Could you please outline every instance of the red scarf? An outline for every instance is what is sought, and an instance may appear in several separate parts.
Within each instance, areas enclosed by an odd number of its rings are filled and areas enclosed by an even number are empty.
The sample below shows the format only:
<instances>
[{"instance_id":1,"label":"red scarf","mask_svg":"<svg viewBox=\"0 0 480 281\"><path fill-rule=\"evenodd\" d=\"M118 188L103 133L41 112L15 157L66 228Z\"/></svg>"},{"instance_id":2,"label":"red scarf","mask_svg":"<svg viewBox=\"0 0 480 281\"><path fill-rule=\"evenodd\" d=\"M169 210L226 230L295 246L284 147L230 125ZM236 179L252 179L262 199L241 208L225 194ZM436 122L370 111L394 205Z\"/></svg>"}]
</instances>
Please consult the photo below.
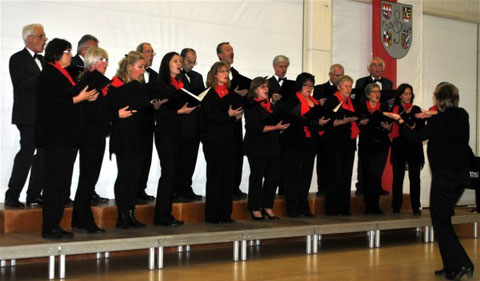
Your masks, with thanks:
<instances>
[{"instance_id":1,"label":"red scarf","mask_svg":"<svg viewBox=\"0 0 480 281\"><path fill-rule=\"evenodd\" d=\"M270 100L268 98L264 100L260 100L259 98L254 98L253 100L259 103L267 112L272 113L271 104Z\"/></svg>"},{"instance_id":2,"label":"red scarf","mask_svg":"<svg viewBox=\"0 0 480 281\"><path fill-rule=\"evenodd\" d=\"M217 87L215 89L216 92L220 98L222 98L228 94L228 92L227 85L225 84L223 85L217 84Z\"/></svg>"},{"instance_id":3,"label":"red scarf","mask_svg":"<svg viewBox=\"0 0 480 281\"><path fill-rule=\"evenodd\" d=\"M301 115L302 117L311 109L308 103L306 98L299 92L297 92L296 95L299 100L301 105L300 110L301 108ZM306 138L311 138L311 132L308 127L309 126L304 126L304 131ZM313 98L312 96L308 96L308 98L314 105L318 105L318 101Z\"/></svg>"},{"instance_id":4,"label":"red scarf","mask_svg":"<svg viewBox=\"0 0 480 281\"><path fill-rule=\"evenodd\" d=\"M179 79L178 80L173 77L171 77L171 84L178 90L182 89L184 86L183 82Z\"/></svg>"},{"instance_id":5,"label":"red scarf","mask_svg":"<svg viewBox=\"0 0 480 281\"><path fill-rule=\"evenodd\" d=\"M372 114L376 111L380 109L380 103L376 103L378 104L374 107L376 108L372 108L370 102L367 101L366 104L368 110L370 114Z\"/></svg>"},{"instance_id":6,"label":"red scarf","mask_svg":"<svg viewBox=\"0 0 480 281\"><path fill-rule=\"evenodd\" d=\"M117 77L115 75L112 79L112 81L110 85L116 88L123 86L125 83Z\"/></svg>"},{"instance_id":7,"label":"red scarf","mask_svg":"<svg viewBox=\"0 0 480 281\"><path fill-rule=\"evenodd\" d=\"M434 105L430 107L429 110L430 111L439 111L438 105Z\"/></svg>"},{"instance_id":8,"label":"red scarf","mask_svg":"<svg viewBox=\"0 0 480 281\"><path fill-rule=\"evenodd\" d=\"M50 65L51 65L61 72L69 81L72 85L73 86L75 86L75 82L74 81L68 72L62 67L58 61L55 61L55 63L50 63Z\"/></svg>"},{"instance_id":9,"label":"red scarf","mask_svg":"<svg viewBox=\"0 0 480 281\"><path fill-rule=\"evenodd\" d=\"M342 103L342 108L349 111L354 112L355 112L352 102L350 97L346 98L348 99L344 101L344 100L340 93L337 91L335 94L335 95L340 103ZM351 139L356 139L360 131L355 121L352 121L351 124Z\"/></svg>"},{"instance_id":10,"label":"red scarf","mask_svg":"<svg viewBox=\"0 0 480 281\"><path fill-rule=\"evenodd\" d=\"M399 130L399 126L395 121L392 126L392 129L390 134L389 135L392 140L400 135ZM406 111L410 109L413 105L412 103L407 103L409 104L402 105L404 111ZM393 113L398 114L400 110L400 105L395 105L392 111Z\"/></svg>"}]
</instances>

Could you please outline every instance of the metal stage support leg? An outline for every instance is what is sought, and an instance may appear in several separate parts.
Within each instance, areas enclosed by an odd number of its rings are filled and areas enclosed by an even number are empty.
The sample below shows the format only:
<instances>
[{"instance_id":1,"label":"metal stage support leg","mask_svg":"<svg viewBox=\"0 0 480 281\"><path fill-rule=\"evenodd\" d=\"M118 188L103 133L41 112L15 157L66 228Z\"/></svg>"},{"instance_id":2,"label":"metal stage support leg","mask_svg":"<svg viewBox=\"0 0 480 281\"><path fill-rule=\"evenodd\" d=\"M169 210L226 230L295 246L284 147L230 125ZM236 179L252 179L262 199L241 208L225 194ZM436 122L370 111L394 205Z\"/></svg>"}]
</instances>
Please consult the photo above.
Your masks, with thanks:
<instances>
[{"instance_id":1,"label":"metal stage support leg","mask_svg":"<svg viewBox=\"0 0 480 281\"><path fill-rule=\"evenodd\" d=\"M473 237L476 238L478 237L478 222L474 222L473 225Z\"/></svg>"},{"instance_id":2,"label":"metal stage support leg","mask_svg":"<svg viewBox=\"0 0 480 281\"><path fill-rule=\"evenodd\" d=\"M233 261L235 261L235 262L239 260L239 241L234 241L233 244Z\"/></svg>"},{"instance_id":3,"label":"metal stage support leg","mask_svg":"<svg viewBox=\"0 0 480 281\"><path fill-rule=\"evenodd\" d=\"M109 252L105 252L104 255L104 259L109 259Z\"/></svg>"},{"instance_id":4,"label":"metal stage support leg","mask_svg":"<svg viewBox=\"0 0 480 281\"><path fill-rule=\"evenodd\" d=\"M370 230L368 233L369 243L369 248L374 248L375 236L375 232L374 230Z\"/></svg>"},{"instance_id":5,"label":"metal stage support leg","mask_svg":"<svg viewBox=\"0 0 480 281\"><path fill-rule=\"evenodd\" d=\"M148 261L149 259L148 266L149 270L153 270L155 266L155 248L149 248L149 256Z\"/></svg>"},{"instance_id":6,"label":"metal stage support leg","mask_svg":"<svg viewBox=\"0 0 480 281\"><path fill-rule=\"evenodd\" d=\"M314 254L318 253L318 240L319 242L318 235L316 234L313 235L312 244L312 253Z\"/></svg>"},{"instance_id":7,"label":"metal stage support leg","mask_svg":"<svg viewBox=\"0 0 480 281\"><path fill-rule=\"evenodd\" d=\"M241 243L241 260L243 261L247 260L247 242L246 240L242 240Z\"/></svg>"},{"instance_id":8,"label":"metal stage support leg","mask_svg":"<svg viewBox=\"0 0 480 281\"><path fill-rule=\"evenodd\" d=\"M419 233L421 231L421 227L416 227L416 233Z\"/></svg>"},{"instance_id":9,"label":"metal stage support leg","mask_svg":"<svg viewBox=\"0 0 480 281\"><path fill-rule=\"evenodd\" d=\"M321 241L322 239L322 234L318 234L318 240Z\"/></svg>"},{"instance_id":10,"label":"metal stage support leg","mask_svg":"<svg viewBox=\"0 0 480 281\"><path fill-rule=\"evenodd\" d=\"M66 268L65 260L65 256L66 255L62 254L60 256L59 274L59 276L60 279L65 279L65 266Z\"/></svg>"},{"instance_id":11,"label":"metal stage support leg","mask_svg":"<svg viewBox=\"0 0 480 281\"><path fill-rule=\"evenodd\" d=\"M249 246L252 247L254 246L254 240L249 240L248 243Z\"/></svg>"},{"instance_id":12,"label":"metal stage support leg","mask_svg":"<svg viewBox=\"0 0 480 281\"><path fill-rule=\"evenodd\" d=\"M380 247L380 230L376 229L378 230L375 230L375 247L378 248Z\"/></svg>"},{"instance_id":13,"label":"metal stage support leg","mask_svg":"<svg viewBox=\"0 0 480 281\"><path fill-rule=\"evenodd\" d=\"M430 226L425 226L424 229L424 241L425 243L429 243L429 238Z\"/></svg>"},{"instance_id":14,"label":"metal stage support leg","mask_svg":"<svg viewBox=\"0 0 480 281\"><path fill-rule=\"evenodd\" d=\"M183 246L178 246L177 248L177 252L181 253L182 251L183 253Z\"/></svg>"},{"instance_id":15,"label":"metal stage support leg","mask_svg":"<svg viewBox=\"0 0 480 281\"><path fill-rule=\"evenodd\" d=\"M186 245L185 247L185 251L188 252L190 252L191 248L191 246L190 245Z\"/></svg>"},{"instance_id":16,"label":"metal stage support leg","mask_svg":"<svg viewBox=\"0 0 480 281\"><path fill-rule=\"evenodd\" d=\"M163 267L163 247L158 247L158 262L157 267L158 269L162 269Z\"/></svg>"},{"instance_id":17,"label":"metal stage support leg","mask_svg":"<svg viewBox=\"0 0 480 281\"><path fill-rule=\"evenodd\" d=\"M12 259L10 263L11 268L12 267L15 267L16 265L16 260L14 259Z\"/></svg>"},{"instance_id":18,"label":"metal stage support leg","mask_svg":"<svg viewBox=\"0 0 480 281\"><path fill-rule=\"evenodd\" d=\"M312 235L307 235L306 238L306 254L311 254L312 246Z\"/></svg>"},{"instance_id":19,"label":"metal stage support leg","mask_svg":"<svg viewBox=\"0 0 480 281\"><path fill-rule=\"evenodd\" d=\"M6 260L1 260L0 262L0 266L1 268L6 267Z\"/></svg>"},{"instance_id":20,"label":"metal stage support leg","mask_svg":"<svg viewBox=\"0 0 480 281\"><path fill-rule=\"evenodd\" d=\"M96 258L97 260L101 259L102 255L101 252L97 252L96 254Z\"/></svg>"},{"instance_id":21,"label":"metal stage support leg","mask_svg":"<svg viewBox=\"0 0 480 281\"><path fill-rule=\"evenodd\" d=\"M261 244L261 240L259 239L258 238L255 242L256 246L259 246Z\"/></svg>"},{"instance_id":22,"label":"metal stage support leg","mask_svg":"<svg viewBox=\"0 0 480 281\"><path fill-rule=\"evenodd\" d=\"M432 243L434 242L434 231L433 227L434 226L430 227L429 236L429 242Z\"/></svg>"},{"instance_id":23,"label":"metal stage support leg","mask_svg":"<svg viewBox=\"0 0 480 281\"><path fill-rule=\"evenodd\" d=\"M51 280L55 278L55 256L49 256L49 279Z\"/></svg>"}]
</instances>

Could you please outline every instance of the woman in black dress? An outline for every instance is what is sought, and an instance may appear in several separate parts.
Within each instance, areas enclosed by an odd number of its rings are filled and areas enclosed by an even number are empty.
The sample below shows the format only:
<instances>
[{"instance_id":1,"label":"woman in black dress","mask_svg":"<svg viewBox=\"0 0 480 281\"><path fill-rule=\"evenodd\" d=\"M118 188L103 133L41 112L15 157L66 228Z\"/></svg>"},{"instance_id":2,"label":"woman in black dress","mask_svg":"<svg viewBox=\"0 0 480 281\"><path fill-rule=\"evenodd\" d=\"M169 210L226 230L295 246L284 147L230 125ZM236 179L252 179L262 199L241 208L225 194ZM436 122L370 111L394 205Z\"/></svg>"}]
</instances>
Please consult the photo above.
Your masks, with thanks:
<instances>
[{"instance_id":1,"label":"woman in black dress","mask_svg":"<svg viewBox=\"0 0 480 281\"><path fill-rule=\"evenodd\" d=\"M168 226L183 225L183 221L176 220L172 214L172 196L175 179L175 173L176 162L180 156L176 154L181 128L181 121L180 116L184 114L190 114L196 107L189 107L188 103L182 104L178 104L178 100L182 93L180 90L184 86L180 78L181 68L181 62L179 54L175 52L169 52L162 59L159 71L158 92L161 98L170 100L166 104L155 113L156 126L155 131L155 140L161 167L161 176L158 183L154 220L154 224Z\"/></svg>"},{"instance_id":2,"label":"woman in black dress","mask_svg":"<svg viewBox=\"0 0 480 281\"><path fill-rule=\"evenodd\" d=\"M384 214L379 205L379 199L382 180L382 176L388 155L388 151L391 143L388 134L391 130L391 121L381 113L388 110L386 107L381 105L380 100L381 94L379 85L375 83L371 83L366 86L364 90L366 97L365 103L360 105L358 110L362 117L369 122L360 126L359 146L359 150L358 154L364 176L364 193L363 197L365 205L365 214Z\"/></svg>"},{"instance_id":3,"label":"woman in black dress","mask_svg":"<svg viewBox=\"0 0 480 281\"><path fill-rule=\"evenodd\" d=\"M44 147L45 153L45 174L46 180L43 195L44 199L43 206L42 237L51 239L72 238L74 233L64 231L59 225L63 215L65 198L70 186L73 169L74 148L78 146L83 136L80 125L79 103L86 101L93 101L99 96L96 90L87 91L87 87L80 89L65 69L70 63L72 57L71 50L71 44L66 40L54 38L47 46L45 53L46 64L38 79L37 86L37 105L35 135L35 142L37 147Z\"/></svg>"},{"instance_id":4,"label":"woman in black dress","mask_svg":"<svg viewBox=\"0 0 480 281\"><path fill-rule=\"evenodd\" d=\"M438 112L429 119L425 127L418 131L413 131L399 113L383 113L395 120L399 125L401 135L405 136L411 142L421 142L428 139L427 153L432 173L432 177L430 197L430 212L433 226L443 261L444 268L434 273L438 275L442 275L451 280L458 280L465 274L472 279L474 267L456 235L451 222L451 217L454 212L454 208L468 181L469 155L469 115L463 108L458 108L459 96L458 88L448 82L437 86L434 92L434 97Z\"/></svg>"},{"instance_id":5,"label":"woman in black dress","mask_svg":"<svg viewBox=\"0 0 480 281\"><path fill-rule=\"evenodd\" d=\"M267 118L271 116L273 112L273 108L268 96L269 88L267 79L262 77L257 77L252 81L249 93L248 98L251 103L245 110L245 127L246 131L244 141L244 151L248 159L251 173L249 178L248 207L253 220L262 220L266 216L270 219L278 219L273 212L274 199L276 187L278 184L280 169L280 147L278 137L278 133L288 128L289 124L283 124L281 120L278 124L266 125Z\"/></svg>"},{"instance_id":6,"label":"woman in black dress","mask_svg":"<svg viewBox=\"0 0 480 281\"><path fill-rule=\"evenodd\" d=\"M243 110L241 107L233 109L228 98L230 94L228 90L230 83L228 65L222 62L217 62L211 68L207 77L207 85L210 89L203 99L201 105L201 121L202 127L201 138L207 166L206 196L205 213L205 221L209 223L232 223L235 221L231 218L232 206L232 198L234 167L234 155L232 155L234 139L234 124L239 121L243 115Z\"/></svg>"},{"instance_id":7,"label":"woman in black dress","mask_svg":"<svg viewBox=\"0 0 480 281\"><path fill-rule=\"evenodd\" d=\"M420 172L424 164L424 156L422 143L408 141L405 136L400 135L399 131L398 124L394 123L392 127L392 131L390 135L392 139L391 158L390 158L393 170L392 201L392 205L393 213L399 213L402 207L403 193L403 184L406 167L408 167L410 188L410 197L413 214L417 215L421 215L420 206ZM416 114L421 113L421 109L417 106L413 105L414 95L412 86L408 84L401 84L397 90L395 105L392 112L400 115L410 128L415 131L418 131L425 126L425 120L414 117Z\"/></svg>"}]
</instances>

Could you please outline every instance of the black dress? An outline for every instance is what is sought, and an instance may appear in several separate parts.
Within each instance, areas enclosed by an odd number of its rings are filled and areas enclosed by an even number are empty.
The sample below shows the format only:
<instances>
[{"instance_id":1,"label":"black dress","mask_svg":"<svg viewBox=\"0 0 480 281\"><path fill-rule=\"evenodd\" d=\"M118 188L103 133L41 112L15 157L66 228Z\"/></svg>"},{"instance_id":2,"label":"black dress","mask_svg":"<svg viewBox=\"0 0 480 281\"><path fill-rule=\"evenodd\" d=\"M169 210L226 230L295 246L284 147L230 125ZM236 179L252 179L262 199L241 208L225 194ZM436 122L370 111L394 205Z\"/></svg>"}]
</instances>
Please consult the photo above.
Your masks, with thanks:
<instances>
[{"instance_id":1,"label":"black dress","mask_svg":"<svg viewBox=\"0 0 480 281\"><path fill-rule=\"evenodd\" d=\"M248 159L250 167L250 171L248 195L248 209L251 211L258 211L264 208L273 209L275 192L278 183L280 168L280 146L278 138L278 131L263 132L266 120L272 113L261 106L259 102L252 101L252 105L245 109L245 126L244 151Z\"/></svg>"},{"instance_id":2,"label":"black dress","mask_svg":"<svg viewBox=\"0 0 480 281\"><path fill-rule=\"evenodd\" d=\"M405 136L394 134L398 125L394 124L392 128L392 143L390 160L393 168L392 203L392 208L394 212L399 212L402 206L403 196L403 184L406 168L408 165L410 189L410 197L412 210L415 211L419 210L420 206L420 172L424 164L424 156L422 143L417 143L408 141ZM394 112L401 114L402 118L411 126L415 126L413 130L418 131L425 126L425 120L415 118L415 114L420 113L421 109L417 106L413 106L412 110L407 114L400 105L396 107L394 107Z\"/></svg>"},{"instance_id":3,"label":"black dress","mask_svg":"<svg viewBox=\"0 0 480 281\"><path fill-rule=\"evenodd\" d=\"M228 115L228 111L230 104L227 97L232 94L230 93L221 98L214 89L210 89L202 101L201 108L201 139L207 166L206 196L205 213L205 222L216 223L230 220L232 209L232 201L233 179L236 158L233 152L235 135L234 128L238 121L235 118Z\"/></svg>"},{"instance_id":4,"label":"black dress","mask_svg":"<svg viewBox=\"0 0 480 281\"><path fill-rule=\"evenodd\" d=\"M468 113L462 108L449 107L430 118L425 127L418 131L413 131L403 122L400 127L400 133L410 141L419 143L428 139L427 153L432 173L432 178L430 196L430 211L433 225L446 273L465 267L473 267L472 263L461 244L451 223L451 217L454 212L454 207L462 194L468 179L469 155L469 120Z\"/></svg>"}]
</instances>

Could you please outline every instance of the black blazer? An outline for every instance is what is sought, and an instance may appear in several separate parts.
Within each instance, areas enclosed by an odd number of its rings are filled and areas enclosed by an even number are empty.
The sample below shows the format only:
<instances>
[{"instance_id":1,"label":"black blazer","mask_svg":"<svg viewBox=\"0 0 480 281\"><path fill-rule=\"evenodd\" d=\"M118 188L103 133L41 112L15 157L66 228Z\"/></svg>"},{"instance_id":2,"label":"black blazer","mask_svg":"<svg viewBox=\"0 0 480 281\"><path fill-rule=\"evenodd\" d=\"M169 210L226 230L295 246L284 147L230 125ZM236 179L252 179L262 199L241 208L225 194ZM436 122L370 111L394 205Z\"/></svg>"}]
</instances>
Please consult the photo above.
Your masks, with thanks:
<instances>
[{"instance_id":1,"label":"black blazer","mask_svg":"<svg viewBox=\"0 0 480 281\"><path fill-rule=\"evenodd\" d=\"M392 163L400 157L412 163L424 163L424 157L423 146L421 142L410 142L404 135L400 135L392 140L391 159ZM409 113L405 113L401 108L399 113L405 121L411 126L415 125L414 131L418 131L422 129L425 125L425 120L415 118L415 114L420 113L421 111L420 107L414 105Z\"/></svg>"},{"instance_id":2,"label":"black blazer","mask_svg":"<svg viewBox=\"0 0 480 281\"><path fill-rule=\"evenodd\" d=\"M158 73L151 68L149 66L146 70L149 74L149 79L148 83L144 83L142 84L143 88L149 99L150 100L152 100L158 98L159 94L158 93L159 90L158 85ZM155 128L154 113L155 111L152 106L152 109L146 112L148 120L149 120L150 129L153 133L154 126Z\"/></svg>"},{"instance_id":3,"label":"black blazer","mask_svg":"<svg viewBox=\"0 0 480 281\"><path fill-rule=\"evenodd\" d=\"M352 93L351 98L354 104L360 105L364 102L366 101L366 96L365 98L364 90L367 85L371 83L374 83L372 79L371 75L365 77L359 78L356 82L354 91ZM380 81L382 85L382 90L392 90L393 86L393 82L390 80L386 78L382 77Z\"/></svg>"},{"instance_id":4,"label":"black blazer","mask_svg":"<svg viewBox=\"0 0 480 281\"><path fill-rule=\"evenodd\" d=\"M180 136L184 138L190 138L194 137L198 138L200 134L200 112L199 107L189 114L180 116L181 127ZM192 94L199 94L205 90L205 88L202 75L195 71L186 72L182 69L181 75L181 79L184 84L184 88L187 90L192 90ZM187 74L190 79L190 82L186 77Z\"/></svg>"},{"instance_id":5,"label":"black blazer","mask_svg":"<svg viewBox=\"0 0 480 281\"><path fill-rule=\"evenodd\" d=\"M84 62L81 58L79 54L78 54L73 57L72 57L71 61L70 66L78 66L82 68L84 68L85 67Z\"/></svg>"},{"instance_id":6,"label":"black blazer","mask_svg":"<svg viewBox=\"0 0 480 281\"><path fill-rule=\"evenodd\" d=\"M353 113L340 107L338 111L334 114L329 116L331 119L325 127L325 138L327 142L336 146L337 147L347 149L356 149L356 140L351 138L351 129L352 125L351 122L346 124L335 127L333 127L333 123L335 119L343 119L346 115L350 117ZM328 98L323 107L326 112L332 112L334 108L338 106L339 102L336 96L334 95ZM356 114L358 114L358 109L352 101Z\"/></svg>"},{"instance_id":7,"label":"black blazer","mask_svg":"<svg viewBox=\"0 0 480 281\"><path fill-rule=\"evenodd\" d=\"M168 102L161 106L155 113L156 128L155 129L157 132L170 134L174 136L179 136L181 129L180 115L177 113L177 109L169 106ZM158 90L161 96L170 100L168 101L173 101L178 93L176 89L170 84L167 85L164 81L158 81Z\"/></svg>"},{"instance_id":8,"label":"black blazer","mask_svg":"<svg viewBox=\"0 0 480 281\"><path fill-rule=\"evenodd\" d=\"M12 124L21 125L33 125L35 121L36 100L37 96L36 91L36 83L41 71L28 50L25 47L24 49L12 55L9 62L9 69L13 87L14 98L12 114ZM39 59L44 66L44 59L41 55Z\"/></svg>"},{"instance_id":9,"label":"black blazer","mask_svg":"<svg viewBox=\"0 0 480 281\"><path fill-rule=\"evenodd\" d=\"M186 71L182 69L181 74L181 79L184 85L184 88L188 90L193 89L197 89L200 91L205 90L205 88L202 75L199 73L195 71L186 72ZM191 81L188 80L186 76L188 76L190 80Z\"/></svg>"},{"instance_id":10,"label":"black blazer","mask_svg":"<svg viewBox=\"0 0 480 281\"><path fill-rule=\"evenodd\" d=\"M244 152L247 155L252 154L269 156L270 155L276 155L280 154L280 146L278 136L278 131L263 132L265 125L264 121L272 114L262 107L258 102L252 101L253 105L246 108L244 112L245 118L245 125Z\"/></svg>"},{"instance_id":11,"label":"black blazer","mask_svg":"<svg viewBox=\"0 0 480 281\"><path fill-rule=\"evenodd\" d=\"M464 184L468 177L469 157L469 117L467 112L462 108L449 107L428 119L426 126L417 131L412 131L404 122L400 126L400 133L406 137L410 142L421 142L428 139L427 153L432 171L434 174L446 169L455 171L459 173L458 182Z\"/></svg>"},{"instance_id":12,"label":"black blazer","mask_svg":"<svg viewBox=\"0 0 480 281\"><path fill-rule=\"evenodd\" d=\"M281 86L280 85L278 81L275 77L276 76L272 76L272 77L268 79L269 85L269 98L271 98L273 93L280 93Z\"/></svg>"},{"instance_id":13,"label":"black blazer","mask_svg":"<svg viewBox=\"0 0 480 281\"><path fill-rule=\"evenodd\" d=\"M232 142L234 139L234 125L241 122L235 120L235 117L231 117L228 115L229 103L227 97L236 93L230 93L222 98L219 97L215 90L211 88L202 101L200 110L201 120L201 138L202 142L214 141L215 142Z\"/></svg>"},{"instance_id":14,"label":"black blazer","mask_svg":"<svg viewBox=\"0 0 480 281\"><path fill-rule=\"evenodd\" d=\"M390 139L388 135L391 132L386 130L379 124L382 122L387 122L391 123L393 121L382 113L388 111L387 106L383 105L380 106L380 109L372 114L369 112L365 102L358 108L358 112L361 114L362 118L368 118L369 122L365 125L359 125L360 133L359 140L359 144L367 143L390 143Z\"/></svg>"},{"instance_id":15,"label":"black blazer","mask_svg":"<svg viewBox=\"0 0 480 281\"><path fill-rule=\"evenodd\" d=\"M337 90L337 86L335 85L330 85L330 83L328 80L327 82L319 85L316 85L314 88L313 97L317 100L319 100L323 98L328 98L333 95L334 95Z\"/></svg>"},{"instance_id":16,"label":"black blazer","mask_svg":"<svg viewBox=\"0 0 480 281\"><path fill-rule=\"evenodd\" d=\"M69 80L57 69L48 63L44 65L43 70L38 78L37 85L37 102L35 134L35 142L37 146L54 145L76 145L80 143L83 135L80 125L80 115L79 104L73 104L73 97L79 93L81 89L75 91Z\"/></svg>"}]
</instances>

